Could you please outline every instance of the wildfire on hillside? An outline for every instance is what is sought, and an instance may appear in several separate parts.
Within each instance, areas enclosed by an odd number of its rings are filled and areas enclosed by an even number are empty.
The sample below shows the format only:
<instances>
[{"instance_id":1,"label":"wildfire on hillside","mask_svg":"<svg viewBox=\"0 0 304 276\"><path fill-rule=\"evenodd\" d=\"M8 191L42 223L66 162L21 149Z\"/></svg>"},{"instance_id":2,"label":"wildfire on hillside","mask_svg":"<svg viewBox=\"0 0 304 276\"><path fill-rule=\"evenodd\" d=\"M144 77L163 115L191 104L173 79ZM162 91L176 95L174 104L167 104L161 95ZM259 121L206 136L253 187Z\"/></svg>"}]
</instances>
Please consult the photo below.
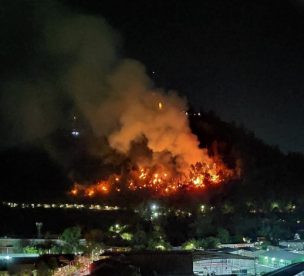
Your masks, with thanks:
<instances>
[{"instance_id":1,"label":"wildfire on hillside","mask_svg":"<svg viewBox=\"0 0 304 276\"><path fill-rule=\"evenodd\" d=\"M173 172L162 166L154 167L137 167L130 170L126 176L113 175L106 180L99 181L95 183L87 185L82 185L78 183L74 184L70 192L71 196L94 197L107 194L121 192L125 187L130 191L135 191L144 190L156 193L161 196L169 196L181 191L196 191L203 190L210 186L219 185L234 177L234 171L221 164L213 163L211 166L201 162L197 162L196 164L190 166L188 174Z\"/></svg>"},{"instance_id":2,"label":"wildfire on hillside","mask_svg":"<svg viewBox=\"0 0 304 276\"><path fill-rule=\"evenodd\" d=\"M189 124L189 113L184 111L188 108L185 100L173 92L166 93L160 89L154 89L142 66L136 62L128 60L120 65L117 70L109 80L109 89L115 97L110 97L102 103L99 109L101 113L96 114L93 121L100 127L96 130L104 129L100 126L111 126L105 135L109 148L125 158L131 167L119 175L112 175L107 178L88 184L75 183L70 192L71 196L90 197L95 197L99 195L109 195L115 193L143 191L147 191L163 196L168 196L180 192L188 191L192 192L201 191L209 187L221 184L228 181L237 175L236 170L228 168L224 163L217 149L212 149L212 156L206 148L201 148L199 139L192 131ZM100 116L103 110L110 112L104 116Z\"/></svg>"}]
</instances>

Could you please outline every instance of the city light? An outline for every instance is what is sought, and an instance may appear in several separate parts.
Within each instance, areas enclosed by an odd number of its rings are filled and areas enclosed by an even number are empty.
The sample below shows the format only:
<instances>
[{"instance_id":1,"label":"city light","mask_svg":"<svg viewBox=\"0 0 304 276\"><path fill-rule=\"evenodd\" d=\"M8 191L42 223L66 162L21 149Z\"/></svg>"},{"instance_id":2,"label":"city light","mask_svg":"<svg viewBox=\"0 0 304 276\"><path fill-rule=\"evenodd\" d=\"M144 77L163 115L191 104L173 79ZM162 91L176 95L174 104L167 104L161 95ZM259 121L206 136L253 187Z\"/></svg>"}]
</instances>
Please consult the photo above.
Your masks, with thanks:
<instances>
[{"instance_id":1,"label":"city light","mask_svg":"<svg viewBox=\"0 0 304 276\"><path fill-rule=\"evenodd\" d=\"M26 203L6 202L2 202L2 205L11 208L33 209L37 208L48 209L52 208L55 209L84 209L88 210L107 211L115 211L124 209L124 208L117 206L102 205L96 204L86 204L66 203Z\"/></svg>"},{"instance_id":2,"label":"city light","mask_svg":"<svg viewBox=\"0 0 304 276\"><path fill-rule=\"evenodd\" d=\"M80 135L80 132L76 130L74 130L71 132L72 136L77 137Z\"/></svg>"},{"instance_id":3,"label":"city light","mask_svg":"<svg viewBox=\"0 0 304 276\"><path fill-rule=\"evenodd\" d=\"M153 211L157 209L158 208L156 204L152 204L151 207L151 208Z\"/></svg>"}]
</instances>

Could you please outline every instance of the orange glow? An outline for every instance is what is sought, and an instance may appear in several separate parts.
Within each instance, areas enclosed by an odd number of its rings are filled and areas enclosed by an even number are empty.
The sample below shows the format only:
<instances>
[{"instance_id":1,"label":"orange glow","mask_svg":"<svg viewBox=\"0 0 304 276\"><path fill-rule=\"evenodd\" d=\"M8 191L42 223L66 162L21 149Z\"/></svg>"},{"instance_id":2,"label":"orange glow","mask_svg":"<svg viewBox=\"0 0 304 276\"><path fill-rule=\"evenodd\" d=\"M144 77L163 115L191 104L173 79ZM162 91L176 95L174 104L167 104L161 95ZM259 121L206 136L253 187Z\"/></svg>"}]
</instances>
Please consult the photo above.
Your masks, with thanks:
<instances>
[{"instance_id":1,"label":"orange glow","mask_svg":"<svg viewBox=\"0 0 304 276\"><path fill-rule=\"evenodd\" d=\"M212 175L210 176L212 181L212 182L217 183L218 183L219 179L219 176L217 175Z\"/></svg>"},{"instance_id":2,"label":"orange glow","mask_svg":"<svg viewBox=\"0 0 304 276\"><path fill-rule=\"evenodd\" d=\"M199 176L197 177L193 180L193 184L197 186L201 186L203 182L203 178L204 180L203 176Z\"/></svg>"},{"instance_id":3,"label":"orange glow","mask_svg":"<svg viewBox=\"0 0 304 276\"><path fill-rule=\"evenodd\" d=\"M94 196L95 192L94 189L90 188L87 190L87 195L90 197Z\"/></svg>"},{"instance_id":4,"label":"orange glow","mask_svg":"<svg viewBox=\"0 0 304 276\"><path fill-rule=\"evenodd\" d=\"M74 188L71 190L71 194L75 196L79 193L78 192L77 188Z\"/></svg>"},{"instance_id":5,"label":"orange glow","mask_svg":"<svg viewBox=\"0 0 304 276\"><path fill-rule=\"evenodd\" d=\"M109 191L109 186L107 181L100 181L96 184L97 185L92 187L95 188L96 191L100 193L108 193Z\"/></svg>"},{"instance_id":6,"label":"orange glow","mask_svg":"<svg viewBox=\"0 0 304 276\"><path fill-rule=\"evenodd\" d=\"M179 191L193 191L202 190L211 185L223 183L235 176L234 172L223 165L218 165L214 164L210 165L199 162L190 166L188 174L183 174L171 171L163 166L156 167L146 167L142 166L138 168L135 167L124 176L125 182L121 183L121 176L112 176L105 180L98 181L97 183L88 185L82 185L75 183L70 192L73 196L81 196L92 197L100 195L105 195L111 192L120 192L122 185L127 187L130 191L145 190L149 190L153 192L156 192L161 195L166 196L173 194Z\"/></svg>"}]
</instances>

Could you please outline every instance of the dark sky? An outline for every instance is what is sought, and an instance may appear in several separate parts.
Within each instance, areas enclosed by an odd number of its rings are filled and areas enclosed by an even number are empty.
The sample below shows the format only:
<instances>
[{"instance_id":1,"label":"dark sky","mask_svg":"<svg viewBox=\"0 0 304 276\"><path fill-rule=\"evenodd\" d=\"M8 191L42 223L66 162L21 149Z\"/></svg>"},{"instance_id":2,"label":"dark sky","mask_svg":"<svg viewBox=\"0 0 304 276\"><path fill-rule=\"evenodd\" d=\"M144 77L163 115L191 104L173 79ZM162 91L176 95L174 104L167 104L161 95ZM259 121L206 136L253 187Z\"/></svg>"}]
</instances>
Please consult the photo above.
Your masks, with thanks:
<instances>
[{"instance_id":1,"label":"dark sky","mask_svg":"<svg viewBox=\"0 0 304 276\"><path fill-rule=\"evenodd\" d=\"M304 6L301 1L259 0L250 1L238 0L169 1L141 1L141 5L136 1L125 1L124 5L119 2L91 0L65 0L67 5L79 11L103 16L117 30L121 33L124 41L123 54L141 61L151 70L157 71L158 84L178 91L197 107L202 107L207 110L212 109L224 120L237 122L254 131L256 135L268 143L279 146L284 151L304 151L304 42Z\"/></svg>"},{"instance_id":2,"label":"dark sky","mask_svg":"<svg viewBox=\"0 0 304 276\"><path fill-rule=\"evenodd\" d=\"M256 136L273 145L278 145L284 152L297 151L304 152L304 77L304 0L258 0L246 1L242 0L160 1L139 1L57 0L65 5L66 9L103 18L121 34L123 44L119 43L121 57L130 57L142 61L150 72L155 70L157 85L176 90L187 97L189 102L197 108L215 111L224 121L234 121L255 132ZM65 14L60 8L61 16L50 12L56 0L37 1L33 0L3 0L0 4L0 57L1 61L0 74L0 133L0 146L9 141L22 141L25 132L32 139L37 138L37 133L42 135L55 128L64 116L65 106L73 105L61 91L62 87L61 74L76 58L61 59L61 54L65 54L65 46L53 39L51 47L47 38L54 24L54 28L64 28L60 23ZM94 35L90 34L91 47L81 46L90 49L88 55L98 57L97 49L101 44L95 44ZM76 31L72 31L75 36L71 41L81 44ZM71 42L67 48L77 51ZM57 111L58 104L64 106L61 111ZM50 24L45 25L45 16ZM81 25L73 28L83 29ZM47 114L44 119L40 114ZM44 26L52 26L48 30ZM108 49L105 42L104 50ZM85 36L81 29L79 33Z\"/></svg>"}]
</instances>

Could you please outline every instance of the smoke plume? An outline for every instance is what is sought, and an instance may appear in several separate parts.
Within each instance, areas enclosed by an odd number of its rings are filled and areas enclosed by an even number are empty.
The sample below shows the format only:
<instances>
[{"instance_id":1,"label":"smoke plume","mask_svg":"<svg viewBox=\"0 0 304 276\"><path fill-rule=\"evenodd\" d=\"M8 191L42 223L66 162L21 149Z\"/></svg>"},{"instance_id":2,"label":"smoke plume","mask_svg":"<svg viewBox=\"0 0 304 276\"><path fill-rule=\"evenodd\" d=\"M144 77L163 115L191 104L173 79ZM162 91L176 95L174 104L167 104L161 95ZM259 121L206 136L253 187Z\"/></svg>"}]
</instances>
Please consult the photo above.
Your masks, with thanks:
<instances>
[{"instance_id":1,"label":"smoke plume","mask_svg":"<svg viewBox=\"0 0 304 276\"><path fill-rule=\"evenodd\" d=\"M17 26L27 37L17 39L26 39L30 42L21 44L20 48L13 49L9 56L22 56L23 47L30 49L20 61L24 64L16 64L7 58L6 63L10 70L1 87L1 119L9 128L6 139L13 143L32 140L47 135L65 124L65 118L71 109L79 111L86 119L97 136L107 136L110 147L122 154L131 155L132 145L143 141L150 152L149 160L144 156L138 156L137 162L163 163L169 166L175 166L178 171L182 171L191 164L202 161L208 164L212 163L205 150L199 149L197 137L191 133L185 112L187 108L186 101L173 92L168 93L154 87L152 82L146 74L144 65L132 59L121 59L117 54L121 45L121 38L103 18L74 13L53 2L21 1L17 7L6 3L5 9L12 14L22 7L25 14L20 18L10 18L18 23L9 27L13 29ZM18 73L12 69L22 66Z\"/></svg>"},{"instance_id":2,"label":"smoke plume","mask_svg":"<svg viewBox=\"0 0 304 276\"><path fill-rule=\"evenodd\" d=\"M152 85L145 72L144 66L138 62L133 60L123 60L116 69L109 77L109 87L112 95L104 104L108 106L112 106L114 110L119 110L117 119L118 125L109 135L109 140L110 146L123 153L128 154L130 150L132 143L140 140L144 137L147 141L147 147L153 152L152 161L158 163L169 158L173 161L181 168L186 165L193 164L201 160L209 161L207 154L197 146L199 143L196 136L192 134L184 111L187 109L185 101L174 93L166 93L160 90L152 89Z\"/></svg>"}]
</instances>

